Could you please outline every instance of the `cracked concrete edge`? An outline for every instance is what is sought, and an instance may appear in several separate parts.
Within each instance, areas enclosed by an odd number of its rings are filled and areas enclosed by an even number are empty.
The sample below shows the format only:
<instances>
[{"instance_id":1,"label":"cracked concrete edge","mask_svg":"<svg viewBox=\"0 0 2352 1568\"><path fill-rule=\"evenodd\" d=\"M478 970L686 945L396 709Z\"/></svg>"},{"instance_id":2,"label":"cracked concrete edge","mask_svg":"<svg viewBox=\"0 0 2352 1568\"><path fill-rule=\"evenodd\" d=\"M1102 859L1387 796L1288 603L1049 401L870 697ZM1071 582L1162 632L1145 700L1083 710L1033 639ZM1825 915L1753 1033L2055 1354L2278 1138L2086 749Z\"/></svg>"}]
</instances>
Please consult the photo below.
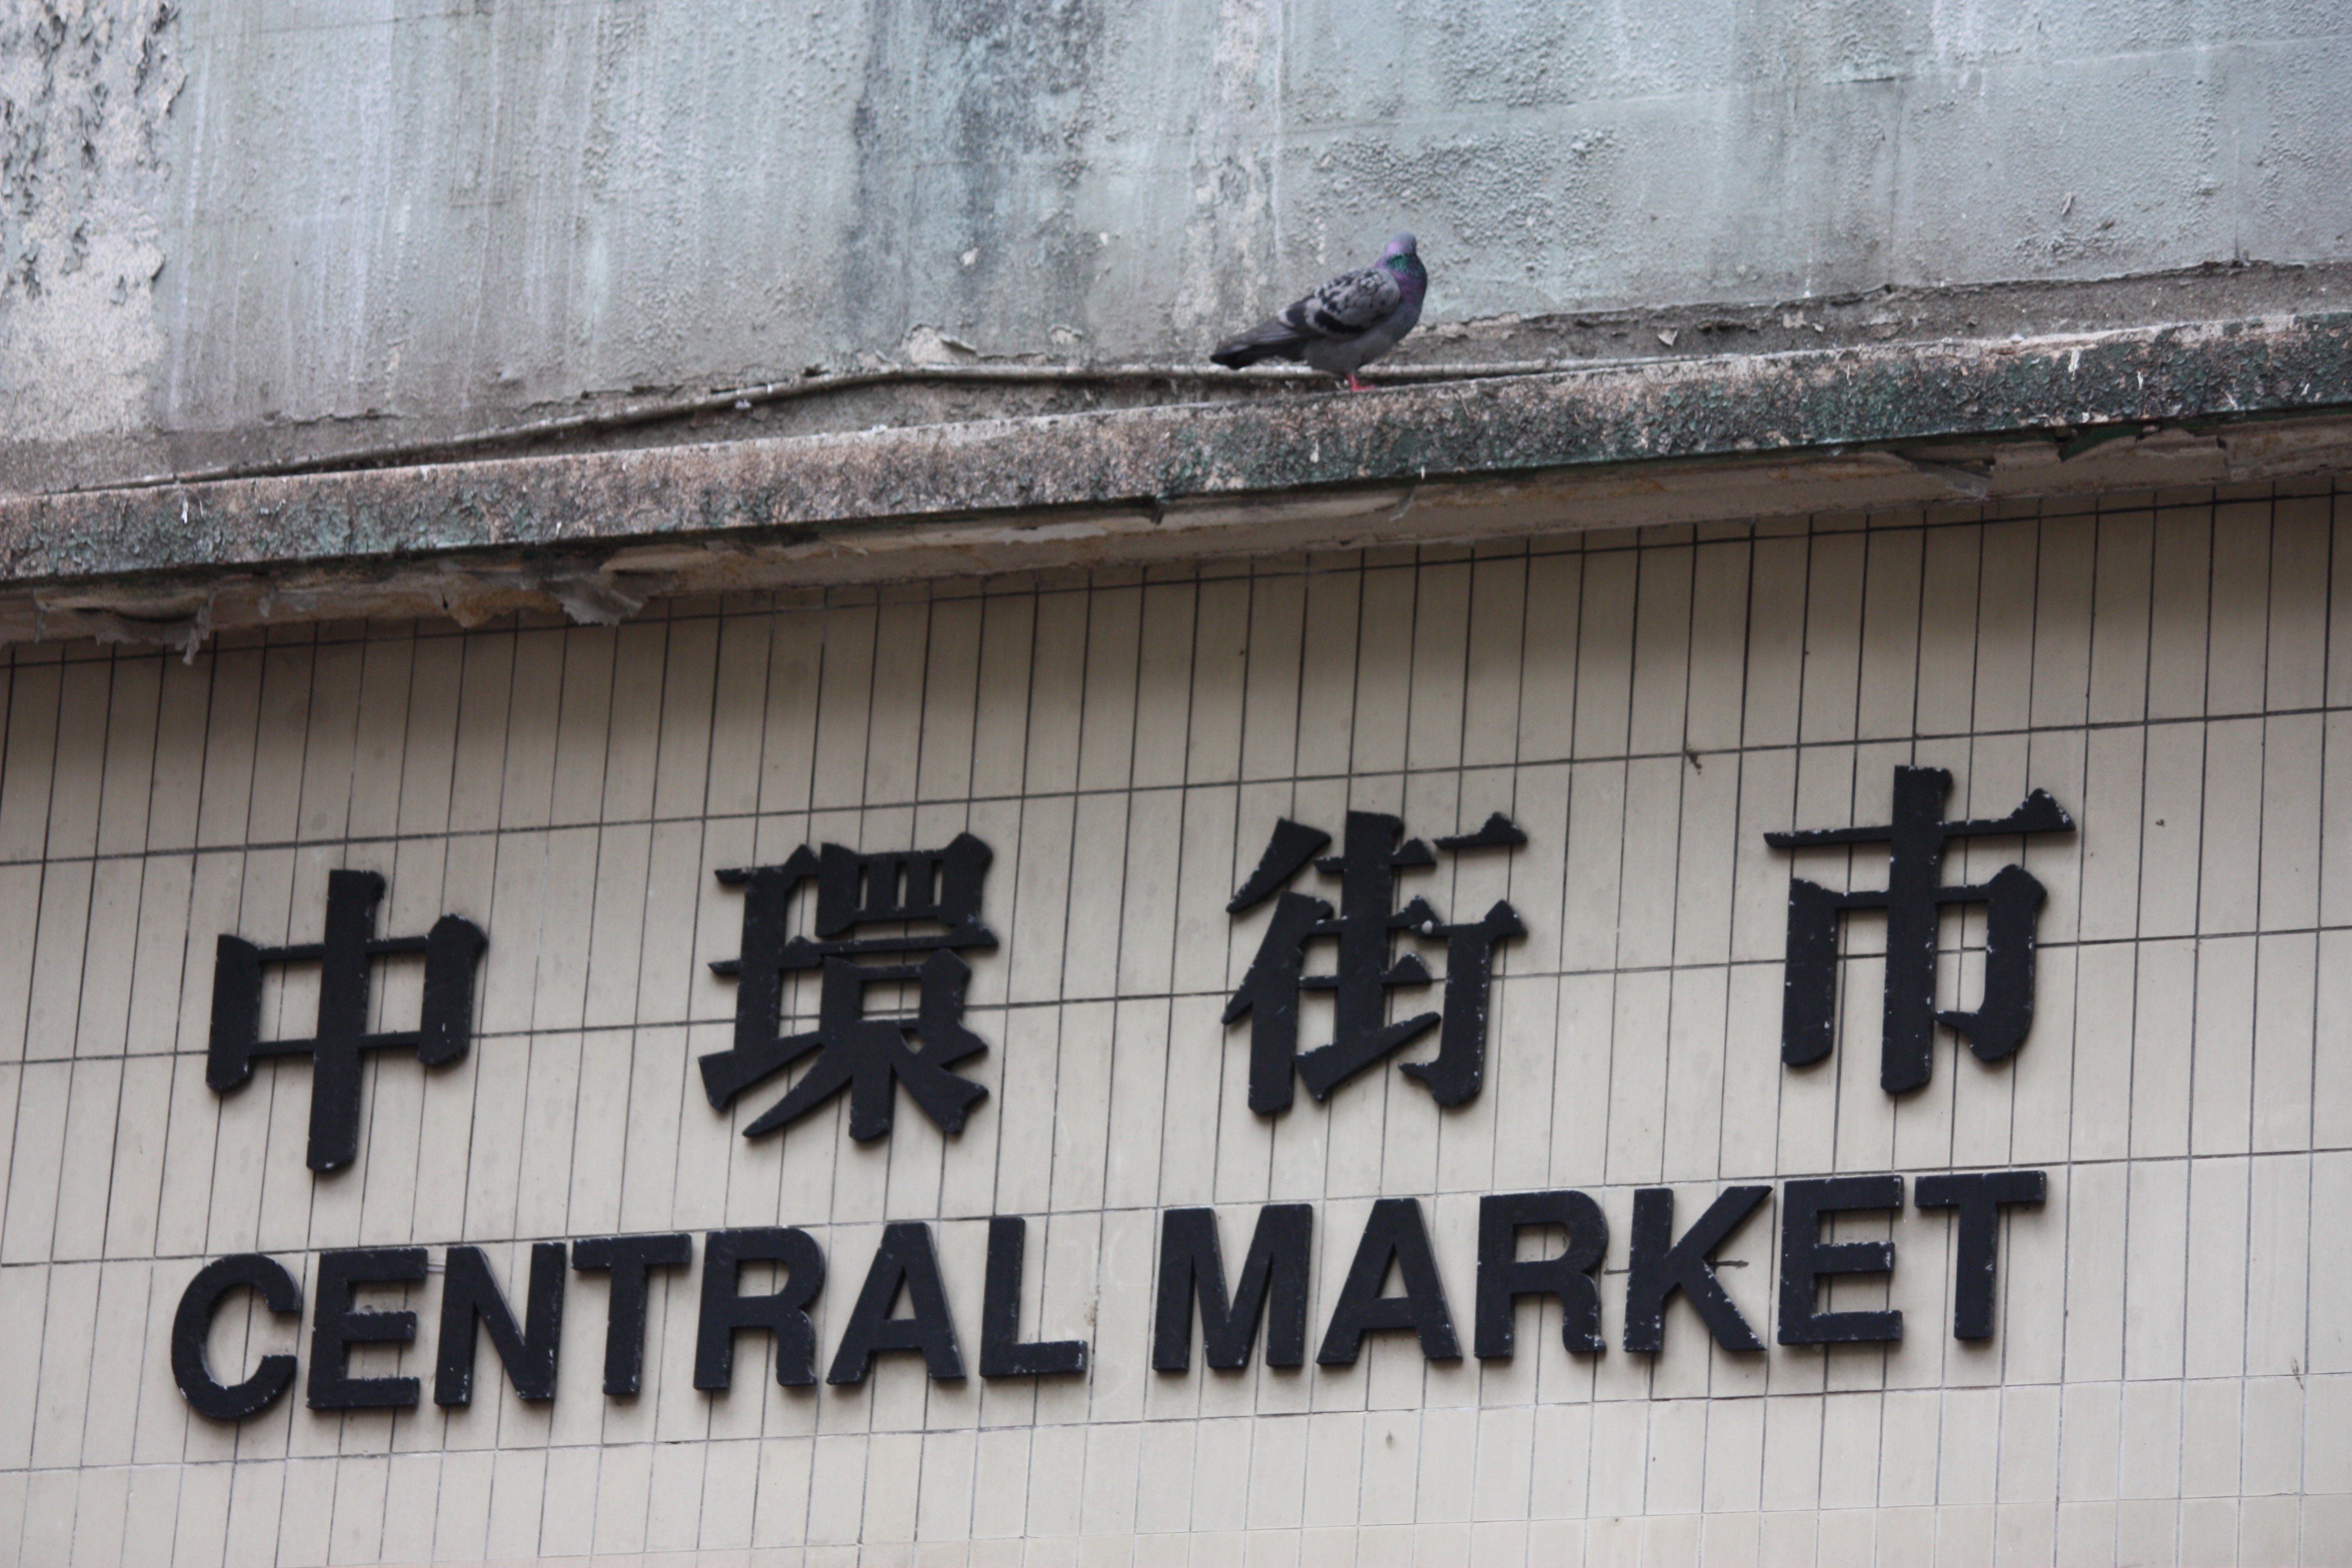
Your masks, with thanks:
<instances>
[{"instance_id":1,"label":"cracked concrete edge","mask_svg":"<svg viewBox=\"0 0 2352 1568\"><path fill-rule=\"evenodd\" d=\"M50 443L0 424L0 492L32 493L148 484L178 469L184 483L296 468L314 470L658 447L1139 407L1175 401L1237 403L1299 391L1219 370L1204 375L1127 377L1129 366L1066 360L1046 350L971 357L944 347L939 363L842 363L615 389L488 411L469 405L259 419L229 428L142 428ZM2246 261L2105 278L1885 287L1774 301L1723 300L1429 321L1367 378L1410 380L1465 363L1547 362L1560 369L1712 355L1769 353L1961 339L1988 341L2127 329L2155 322L2237 321L2338 309L2352 301L2352 262L2288 264ZM1068 375L1031 384L922 380L926 371L1033 370ZM761 395L763 387L790 387L782 400Z\"/></svg>"},{"instance_id":2,"label":"cracked concrete edge","mask_svg":"<svg viewBox=\"0 0 2352 1568\"><path fill-rule=\"evenodd\" d=\"M194 647L213 630L295 619L436 616L471 625L503 613L559 609L575 621L621 620L658 594L884 581L1396 542L2263 480L2352 470L2352 315L2315 313L1986 342L1959 341L1676 361L1384 390L788 437L0 499L0 641L83 636Z\"/></svg>"}]
</instances>

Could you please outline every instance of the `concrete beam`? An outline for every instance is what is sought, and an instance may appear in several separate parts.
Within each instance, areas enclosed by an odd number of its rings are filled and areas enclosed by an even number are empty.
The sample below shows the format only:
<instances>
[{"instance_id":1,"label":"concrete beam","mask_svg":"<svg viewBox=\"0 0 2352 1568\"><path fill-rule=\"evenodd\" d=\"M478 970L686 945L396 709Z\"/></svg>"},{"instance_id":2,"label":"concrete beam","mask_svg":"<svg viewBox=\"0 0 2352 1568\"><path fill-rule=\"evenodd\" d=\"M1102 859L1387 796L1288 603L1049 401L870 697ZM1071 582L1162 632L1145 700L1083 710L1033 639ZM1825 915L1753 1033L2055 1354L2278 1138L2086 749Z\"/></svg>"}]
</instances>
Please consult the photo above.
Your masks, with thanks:
<instances>
[{"instance_id":1,"label":"concrete beam","mask_svg":"<svg viewBox=\"0 0 2352 1568\"><path fill-rule=\"evenodd\" d=\"M2352 314L2281 317L2002 342L1955 342L1685 360L1396 388L826 435L0 499L0 639L70 635L190 637L252 616L448 614L463 618L559 604L577 619L616 619L658 591L908 577L1319 546L1375 539L1432 539L2265 479L2352 469Z\"/></svg>"}]
</instances>

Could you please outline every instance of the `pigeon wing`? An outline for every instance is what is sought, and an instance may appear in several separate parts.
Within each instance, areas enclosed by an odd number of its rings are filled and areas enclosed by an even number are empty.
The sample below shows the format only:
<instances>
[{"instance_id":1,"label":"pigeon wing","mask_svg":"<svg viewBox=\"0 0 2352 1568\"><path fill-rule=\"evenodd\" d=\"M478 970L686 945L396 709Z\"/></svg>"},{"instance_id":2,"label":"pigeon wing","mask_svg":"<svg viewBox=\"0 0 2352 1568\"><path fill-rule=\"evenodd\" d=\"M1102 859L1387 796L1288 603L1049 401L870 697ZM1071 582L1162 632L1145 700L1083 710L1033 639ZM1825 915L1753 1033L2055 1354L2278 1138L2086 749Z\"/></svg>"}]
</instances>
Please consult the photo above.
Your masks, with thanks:
<instances>
[{"instance_id":1,"label":"pigeon wing","mask_svg":"<svg viewBox=\"0 0 2352 1568\"><path fill-rule=\"evenodd\" d=\"M1395 309L1402 300L1402 288L1385 267L1376 266L1339 276L1255 327L1221 344L1211 357L1217 363L1238 368L1267 357L1300 358L1304 346L1318 340L1346 342L1362 336Z\"/></svg>"},{"instance_id":2,"label":"pigeon wing","mask_svg":"<svg viewBox=\"0 0 2352 1568\"><path fill-rule=\"evenodd\" d=\"M1401 285L1386 267L1374 266L1335 278L1283 314L1299 317L1298 324L1318 337L1349 339L1364 334L1396 308L1402 298Z\"/></svg>"}]
</instances>

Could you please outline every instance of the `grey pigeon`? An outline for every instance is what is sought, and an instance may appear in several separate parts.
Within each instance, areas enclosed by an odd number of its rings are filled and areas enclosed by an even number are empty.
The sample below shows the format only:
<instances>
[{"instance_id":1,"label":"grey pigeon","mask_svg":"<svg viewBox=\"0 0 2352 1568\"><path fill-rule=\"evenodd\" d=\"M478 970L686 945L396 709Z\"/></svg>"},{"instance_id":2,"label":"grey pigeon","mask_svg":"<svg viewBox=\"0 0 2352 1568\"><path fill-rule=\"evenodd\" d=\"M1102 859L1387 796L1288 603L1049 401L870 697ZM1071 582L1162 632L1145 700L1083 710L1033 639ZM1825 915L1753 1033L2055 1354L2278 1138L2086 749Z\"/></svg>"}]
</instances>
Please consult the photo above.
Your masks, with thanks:
<instances>
[{"instance_id":1,"label":"grey pigeon","mask_svg":"<svg viewBox=\"0 0 2352 1568\"><path fill-rule=\"evenodd\" d=\"M1418 321L1427 286L1427 273L1416 253L1416 240L1410 232L1393 235L1378 264L1338 277L1254 328L1221 344L1211 356L1215 363L1237 369L1273 356L1300 362L1346 381L1350 389L1362 389L1356 372L1396 345Z\"/></svg>"}]
</instances>

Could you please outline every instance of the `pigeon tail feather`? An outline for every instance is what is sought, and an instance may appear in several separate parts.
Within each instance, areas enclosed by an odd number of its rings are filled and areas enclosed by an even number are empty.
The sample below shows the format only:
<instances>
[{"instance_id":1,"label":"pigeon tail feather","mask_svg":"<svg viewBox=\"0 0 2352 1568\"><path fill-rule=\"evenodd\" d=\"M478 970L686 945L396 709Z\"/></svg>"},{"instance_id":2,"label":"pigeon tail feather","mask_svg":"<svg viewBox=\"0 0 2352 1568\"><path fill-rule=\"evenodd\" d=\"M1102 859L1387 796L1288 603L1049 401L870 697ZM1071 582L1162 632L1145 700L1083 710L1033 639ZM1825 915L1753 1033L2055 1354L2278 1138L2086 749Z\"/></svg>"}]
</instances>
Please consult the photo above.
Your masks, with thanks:
<instances>
[{"instance_id":1,"label":"pigeon tail feather","mask_svg":"<svg viewBox=\"0 0 2352 1568\"><path fill-rule=\"evenodd\" d=\"M1267 358L1299 359L1309 336L1278 315L1223 342L1211 355L1212 362L1229 368L1240 369Z\"/></svg>"}]
</instances>

